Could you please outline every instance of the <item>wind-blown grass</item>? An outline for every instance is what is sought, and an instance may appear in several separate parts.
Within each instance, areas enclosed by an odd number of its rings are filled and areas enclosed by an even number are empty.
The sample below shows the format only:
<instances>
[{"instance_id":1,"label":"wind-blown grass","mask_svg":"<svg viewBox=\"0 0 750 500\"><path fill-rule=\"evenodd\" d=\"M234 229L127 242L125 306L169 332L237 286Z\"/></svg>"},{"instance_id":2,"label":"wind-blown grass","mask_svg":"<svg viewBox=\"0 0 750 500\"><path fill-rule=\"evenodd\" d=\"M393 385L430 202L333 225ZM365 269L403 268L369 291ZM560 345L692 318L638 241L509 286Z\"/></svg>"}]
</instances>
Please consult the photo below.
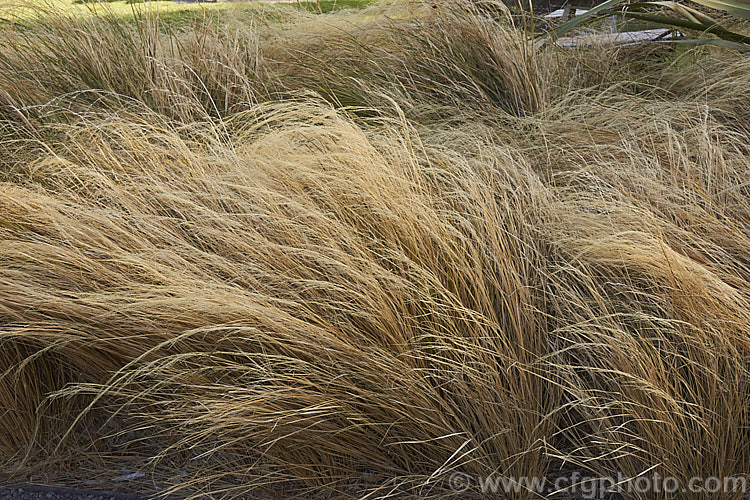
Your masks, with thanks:
<instances>
[{"instance_id":1,"label":"wind-blown grass","mask_svg":"<svg viewBox=\"0 0 750 500\"><path fill-rule=\"evenodd\" d=\"M554 477L576 469L597 478L654 473L679 479L750 474L749 420L750 240L747 59L714 49L689 54L698 63L644 68L643 58L671 57L663 48L650 54L626 49L610 59L529 47L507 21L478 17L472 9L397 6L346 14L272 24L259 17L251 29L207 22L185 31L164 32L153 18L125 25L97 18L56 18L6 35L0 43L0 401L0 456L17 481L34 470L68 483L112 480L124 468L149 472L148 481L129 488L197 496L292 495L332 497L447 496L450 474ZM632 498L671 498L653 490ZM515 498L536 498L534 492L518 491ZM464 495L482 495L478 484Z\"/></svg>"}]
</instances>

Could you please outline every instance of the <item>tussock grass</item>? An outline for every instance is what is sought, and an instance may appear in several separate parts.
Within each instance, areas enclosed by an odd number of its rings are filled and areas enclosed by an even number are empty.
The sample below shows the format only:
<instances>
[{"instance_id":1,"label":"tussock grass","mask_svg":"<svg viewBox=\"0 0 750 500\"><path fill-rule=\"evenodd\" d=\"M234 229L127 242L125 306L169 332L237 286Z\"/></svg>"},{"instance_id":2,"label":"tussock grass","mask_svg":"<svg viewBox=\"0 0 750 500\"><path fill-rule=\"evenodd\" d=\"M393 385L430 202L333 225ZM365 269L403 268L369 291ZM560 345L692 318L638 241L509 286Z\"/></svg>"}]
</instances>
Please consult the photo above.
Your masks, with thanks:
<instances>
[{"instance_id":1,"label":"tussock grass","mask_svg":"<svg viewBox=\"0 0 750 500\"><path fill-rule=\"evenodd\" d=\"M141 491L201 496L292 495L331 497L447 496L450 474L553 477L574 470L595 476L637 476L647 471L681 479L749 474L750 199L748 194L747 60L712 48L687 55L701 64L642 65L643 57L669 58L671 53L624 49L606 63L601 54L532 48L506 19L483 18L469 5L382 5L366 10L274 24L259 16L249 28L205 22L183 31L162 30L152 17L121 24L102 18L52 18L21 30L6 28L0 46L0 409L0 456L15 479L43 470L59 481L110 480L124 468L149 472ZM670 498L652 491L632 498ZM467 495L482 496L477 483ZM516 498L539 497L520 490Z\"/></svg>"},{"instance_id":2,"label":"tussock grass","mask_svg":"<svg viewBox=\"0 0 750 500\"><path fill-rule=\"evenodd\" d=\"M71 94L80 94L79 103L100 107L101 91L109 92L110 107L117 109L131 104L132 99L170 118L188 122L248 108L256 99L254 81L258 80L262 65L256 33L252 25L218 27L207 16L189 32L176 33L167 28L164 34L158 18L145 14L131 22L123 22L116 17L66 16L55 17L22 30L9 32L3 44L8 50L3 51L0 61L4 76L3 85L6 101L10 103L22 102L26 107L45 104L54 99Z\"/></svg>"}]
</instances>

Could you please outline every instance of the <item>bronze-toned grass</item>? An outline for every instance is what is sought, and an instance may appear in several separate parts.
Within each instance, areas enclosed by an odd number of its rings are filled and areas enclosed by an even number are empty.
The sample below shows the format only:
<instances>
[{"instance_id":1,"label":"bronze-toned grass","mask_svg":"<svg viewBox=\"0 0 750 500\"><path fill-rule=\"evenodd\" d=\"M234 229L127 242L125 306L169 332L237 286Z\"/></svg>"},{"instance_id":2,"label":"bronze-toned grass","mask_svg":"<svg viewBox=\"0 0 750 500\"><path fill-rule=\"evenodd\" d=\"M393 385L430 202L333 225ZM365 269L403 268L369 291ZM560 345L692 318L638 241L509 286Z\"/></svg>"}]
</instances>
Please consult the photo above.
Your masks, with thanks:
<instances>
[{"instance_id":1,"label":"bronze-toned grass","mask_svg":"<svg viewBox=\"0 0 750 500\"><path fill-rule=\"evenodd\" d=\"M8 31L0 46L0 455L3 474L16 481L44 473L52 481L197 497L443 497L451 494L449 475L555 477L575 470L598 478L656 473L677 478L742 476L750 473L750 217L746 59L714 48L679 56L666 49L621 49L611 66L588 53L532 48L507 20L482 18L469 4L386 6L313 18L303 12L279 25L259 17L253 30L205 23L179 33L160 29L156 19L121 25L105 19L56 18ZM148 474L139 483L111 483L124 469ZM643 58L673 60L672 66L640 65ZM541 493L520 489L511 498L540 498ZM476 480L462 496L483 496ZM631 498L673 498L651 490ZM690 493L683 498L714 498L708 493Z\"/></svg>"}]
</instances>

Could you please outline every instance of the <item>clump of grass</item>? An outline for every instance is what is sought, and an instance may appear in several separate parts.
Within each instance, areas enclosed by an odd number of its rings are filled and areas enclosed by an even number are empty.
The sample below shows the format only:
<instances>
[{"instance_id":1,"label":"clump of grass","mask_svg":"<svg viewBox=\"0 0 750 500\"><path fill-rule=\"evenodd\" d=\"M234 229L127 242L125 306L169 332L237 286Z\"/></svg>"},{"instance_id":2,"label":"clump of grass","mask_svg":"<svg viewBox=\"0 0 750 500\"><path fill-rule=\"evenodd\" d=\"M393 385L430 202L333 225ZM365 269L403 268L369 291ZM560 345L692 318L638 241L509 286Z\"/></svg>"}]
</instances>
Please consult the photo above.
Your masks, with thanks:
<instances>
[{"instance_id":1,"label":"clump of grass","mask_svg":"<svg viewBox=\"0 0 750 500\"><path fill-rule=\"evenodd\" d=\"M45 104L61 96L79 94L78 105L85 104L77 113L91 107L100 109L106 104L114 110L139 102L168 117L184 121L206 119L246 108L256 101L262 64L256 33L252 26L216 26L208 16L197 22L189 32L162 32L158 17L146 13L130 22L124 22L114 16L62 15L34 23L22 30L8 30L0 49L0 65L6 101L23 103L27 107ZM101 92L108 93L108 99L102 99Z\"/></svg>"},{"instance_id":2,"label":"clump of grass","mask_svg":"<svg viewBox=\"0 0 750 500\"><path fill-rule=\"evenodd\" d=\"M348 485L360 469L372 479L354 481L364 488L432 489L443 474L461 467L479 474L532 471L545 474L540 441L552 428L544 410L554 407L554 393L544 388L535 365L545 350L543 319L534 314L538 245L529 237L524 207L531 209L532 192L523 196L524 174L512 183L501 171L481 171L459 156L432 156L392 124L390 141L373 143L355 126L323 108L275 106L235 132L233 144L213 143L208 153L170 132L127 122L87 123L69 129L55 160L36 160L30 179L4 193L5 214L25 229L6 233L4 253L27 277L9 282L3 294L12 323L46 324L47 334L66 340L50 350L75 366L73 378L53 398L92 394L96 403L113 399L142 416L135 426L147 434L176 437L163 454L180 450L213 469L226 459L247 471L217 469L215 477L194 477L206 483L239 473L242 487L290 476L321 486ZM4 342L15 346L23 338L39 349L46 344L31 331L7 329ZM36 296L32 283L46 281L45 292ZM454 196L443 191L448 186L462 186Z\"/></svg>"},{"instance_id":3,"label":"clump of grass","mask_svg":"<svg viewBox=\"0 0 750 500\"><path fill-rule=\"evenodd\" d=\"M472 1L433 4L419 3L407 9L403 6L387 19L351 26L338 22L331 24L317 22L317 26L308 28L303 35L295 25L277 36L269 54L269 59L283 61L278 67L284 87L313 89L337 105L377 106L384 94L397 101L405 110L424 107L426 103L451 110L481 110L518 115L531 114L544 107L550 97L543 83L537 51L522 32L513 28L509 11L499 2L496 7L504 15L491 19ZM299 43L299 36L306 38L304 44Z\"/></svg>"}]
</instances>

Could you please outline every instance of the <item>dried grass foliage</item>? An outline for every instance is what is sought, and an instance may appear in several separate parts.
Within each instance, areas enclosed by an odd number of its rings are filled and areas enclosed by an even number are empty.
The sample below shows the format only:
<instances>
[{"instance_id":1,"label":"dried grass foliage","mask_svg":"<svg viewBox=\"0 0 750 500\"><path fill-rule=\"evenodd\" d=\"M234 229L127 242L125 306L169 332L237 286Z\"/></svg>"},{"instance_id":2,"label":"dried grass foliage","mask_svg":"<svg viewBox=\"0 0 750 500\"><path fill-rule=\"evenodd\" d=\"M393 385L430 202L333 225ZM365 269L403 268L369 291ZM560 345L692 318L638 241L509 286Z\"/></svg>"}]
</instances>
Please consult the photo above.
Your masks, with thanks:
<instances>
[{"instance_id":1,"label":"dried grass foliage","mask_svg":"<svg viewBox=\"0 0 750 500\"><path fill-rule=\"evenodd\" d=\"M711 49L694 65L634 71L613 85L584 53L536 52L509 26L461 9L417 11L422 25L348 13L278 25L256 22L255 31L209 24L165 34L154 20L122 25L99 19L55 19L11 33L0 44L0 345L0 457L34 467L48 461L96 464L84 475L101 476L124 462L154 471L154 482L179 494L238 496L251 490L326 496L444 496L450 473L551 476L570 466L599 475L637 475L652 467L663 476L738 476L750 472L748 371L750 207L748 193L747 60ZM627 74L623 65L606 74Z\"/></svg>"}]
</instances>

